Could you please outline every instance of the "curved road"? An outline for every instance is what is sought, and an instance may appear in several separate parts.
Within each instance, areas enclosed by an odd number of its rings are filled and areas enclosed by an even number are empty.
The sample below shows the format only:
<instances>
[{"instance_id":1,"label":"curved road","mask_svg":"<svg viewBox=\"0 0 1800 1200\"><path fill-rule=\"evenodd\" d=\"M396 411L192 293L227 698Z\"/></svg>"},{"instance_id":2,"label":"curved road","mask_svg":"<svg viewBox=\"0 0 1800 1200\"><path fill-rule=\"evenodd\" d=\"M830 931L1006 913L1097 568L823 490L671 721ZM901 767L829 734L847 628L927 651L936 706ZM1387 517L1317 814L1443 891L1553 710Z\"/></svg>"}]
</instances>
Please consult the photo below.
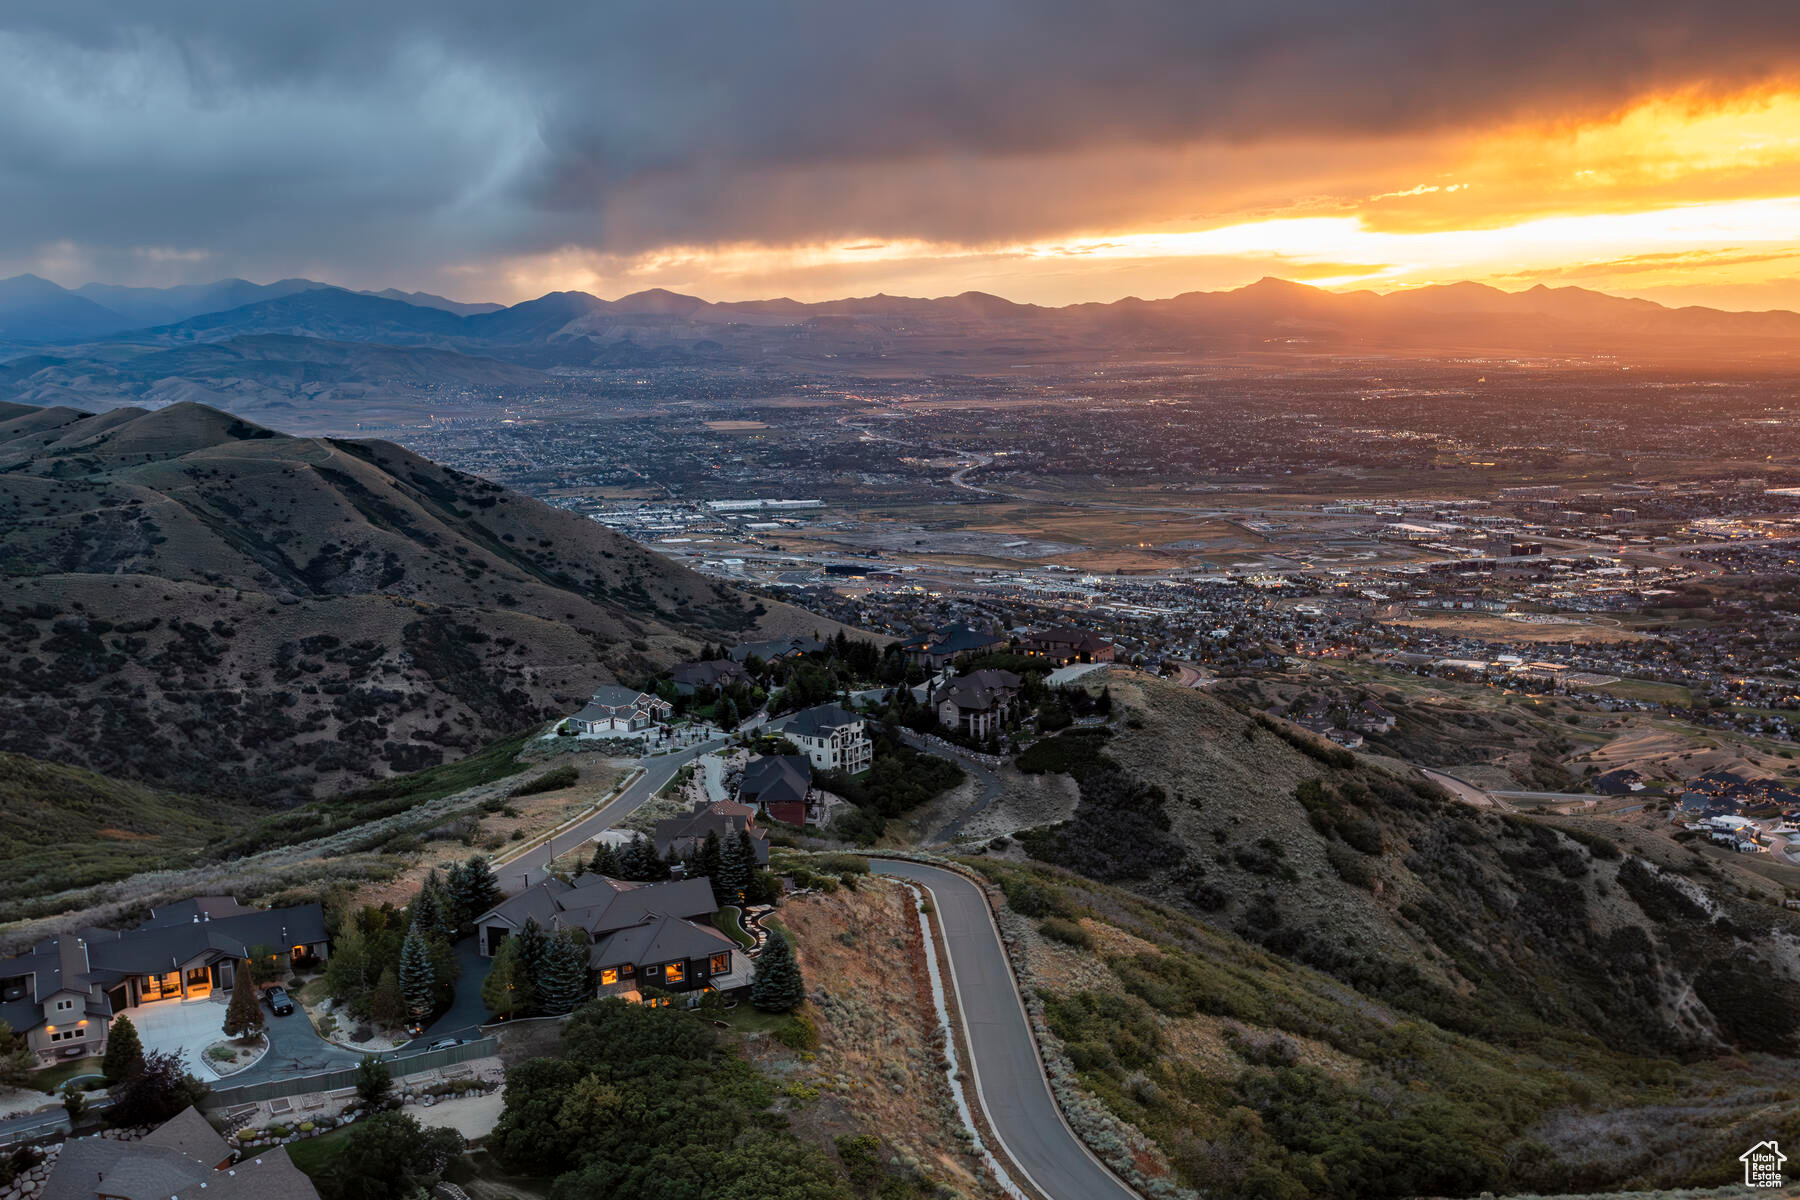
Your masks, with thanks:
<instances>
[{"instance_id":1,"label":"curved road","mask_svg":"<svg viewBox=\"0 0 1800 1200\"><path fill-rule=\"evenodd\" d=\"M950 973L969 1048L976 1092L981 1106L1006 1153L1039 1192L1053 1200L1138 1200L1138 1195L1101 1164L1068 1127L1050 1091L1010 965L984 895L973 882L951 871L899 860L871 859L871 868L878 873L914 883L930 891L948 950Z\"/></svg>"}]
</instances>

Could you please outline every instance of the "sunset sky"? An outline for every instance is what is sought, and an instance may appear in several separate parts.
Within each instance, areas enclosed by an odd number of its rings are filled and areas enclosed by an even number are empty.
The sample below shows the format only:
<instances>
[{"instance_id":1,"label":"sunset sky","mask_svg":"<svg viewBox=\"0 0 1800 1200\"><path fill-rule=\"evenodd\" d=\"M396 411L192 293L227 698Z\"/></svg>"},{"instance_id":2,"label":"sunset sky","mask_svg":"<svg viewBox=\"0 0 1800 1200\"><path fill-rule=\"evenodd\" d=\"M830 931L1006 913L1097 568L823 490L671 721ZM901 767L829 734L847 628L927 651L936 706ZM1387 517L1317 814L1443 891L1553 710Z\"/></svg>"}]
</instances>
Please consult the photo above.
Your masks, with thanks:
<instances>
[{"instance_id":1,"label":"sunset sky","mask_svg":"<svg viewBox=\"0 0 1800 1200\"><path fill-rule=\"evenodd\" d=\"M1347 2L1076 5L1055 0L859 4L321 3L223 8L196 0L32 0L0 10L0 276L30 270L61 282L163 283L302 275L358 287L424 288L462 298L511 301L566 287L612 296L656 285L722 299L984 291L1048 304L1231 287L1271 274L1337 288L1389 289L1469 278L1510 288L1572 284L1675 303L1800 309L1800 15L1791 4L1533 3L1470 6Z\"/></svg>"}]
</instances>

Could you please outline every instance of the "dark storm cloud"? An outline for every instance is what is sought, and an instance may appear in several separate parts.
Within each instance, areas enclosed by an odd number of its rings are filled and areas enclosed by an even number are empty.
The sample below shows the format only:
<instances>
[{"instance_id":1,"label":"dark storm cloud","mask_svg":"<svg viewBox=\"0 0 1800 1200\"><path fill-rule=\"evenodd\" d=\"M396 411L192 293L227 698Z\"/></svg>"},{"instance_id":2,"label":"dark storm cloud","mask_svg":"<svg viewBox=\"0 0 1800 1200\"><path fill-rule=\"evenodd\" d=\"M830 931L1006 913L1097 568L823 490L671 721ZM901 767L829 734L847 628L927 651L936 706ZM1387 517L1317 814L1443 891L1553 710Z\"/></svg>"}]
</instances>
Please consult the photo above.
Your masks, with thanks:
<instances>
[{"instance_id":1,"label":"dark storm cloud","mask_svg":"<svg viewBox=\"0 0 1800 1200\"><path fill-rule=\"evenodd\" d=\"M1588 3L1244 2L1096 3L1032 0L883 3L423 3L404 0L281 4L119 0L16 1L0 12L0 266L65 257L103 275L310 272L363 278L572 245L627 252L659 243L846 233L953 238L1035 232L1066 207L1053 195L982 195L986 171L1022 157L1314 135L1407 135L1506 119L1606 111L1644 93L1698 85L1722 93L1791 73L1800 63L1800 10L1791 4L1598 0ZM1078 179L1071 192L1103 192L1106 180Z\"/></svg>"}]
</instances>

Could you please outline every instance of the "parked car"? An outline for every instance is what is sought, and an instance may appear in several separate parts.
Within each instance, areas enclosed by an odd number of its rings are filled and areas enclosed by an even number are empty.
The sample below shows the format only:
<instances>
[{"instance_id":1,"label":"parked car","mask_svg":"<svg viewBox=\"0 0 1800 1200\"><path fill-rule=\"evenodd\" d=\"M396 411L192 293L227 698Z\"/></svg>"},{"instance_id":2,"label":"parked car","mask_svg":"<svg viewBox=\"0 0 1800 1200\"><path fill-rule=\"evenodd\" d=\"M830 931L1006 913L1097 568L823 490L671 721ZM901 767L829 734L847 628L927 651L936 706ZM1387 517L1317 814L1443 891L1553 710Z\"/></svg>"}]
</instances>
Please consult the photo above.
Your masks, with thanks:
<instances>
[{"instance_id":1,"label":"parked car","mask_svg":"<svg viewBox=\"0 0 1800 1200\"><path fill-rule=\"evenodd\" d=\"M426 1050L441 1050L455 1047L463 1044L464 1039L456 1037L449 1037L435 1041L428 1046Z\"/></svg>"},{"instance_id":2,"label":"parked car","mask_svg":"<svg viewBox=\"0 0 1800 1200\"><path fill-rule=\"evenodd\" d=\"M291 1014L294 1010L294 1003L284 988L278 986L268 989L265 993L265 998L272 1012L279 1017Z\"/></svg>"}]
</instances>

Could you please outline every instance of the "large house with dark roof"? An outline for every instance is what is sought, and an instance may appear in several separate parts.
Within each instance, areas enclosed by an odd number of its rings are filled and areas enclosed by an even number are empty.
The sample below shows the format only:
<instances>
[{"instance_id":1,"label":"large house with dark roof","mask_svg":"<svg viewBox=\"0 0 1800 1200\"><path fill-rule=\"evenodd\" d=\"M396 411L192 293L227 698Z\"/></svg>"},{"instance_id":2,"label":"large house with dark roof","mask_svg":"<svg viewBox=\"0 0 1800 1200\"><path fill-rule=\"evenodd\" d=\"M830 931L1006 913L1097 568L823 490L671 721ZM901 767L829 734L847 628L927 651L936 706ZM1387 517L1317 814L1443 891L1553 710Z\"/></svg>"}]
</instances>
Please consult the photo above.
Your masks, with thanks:
<instances>
[{"instance_id":1,"label":"large house with dark roof","mask_svg":"<svg viewBox=\"0 0 1800 1200\"><path fill-rule=\"evenodd\" d=\"M832 703L804 710L788 719L779 732L796 746L818 770L840 771L853 775L868 769L872 763L873 745L863 717Z\"/></svg>"},{"instance_id":2,"label":"large house with dark roof","mask_svg":"<svg viewBox=\"0 0 1800 1200\"><path fill-rule=\"evenodd\" d=\"M1115 660L1115 647L1091 632L1069 627L1057 627L1029 634L1021 641L1020 650L1027 655L1045 658L1059 666L1075 662L1090 663L1109 663Z\"/></svg>"},{"instance_id":3,"label":"large house with dark roof","mask_svg":"<svg viewBox=\"0 0 1800 1200\"><path fill-rule=\"evenodd\" d=\"M183 1195L211 1200L318 1200L318 1192L308 1177L295 1166L283 1146L275 1146L242 1160L196 1109L188 1108L137 1141L97 1137L73 1138L65 1141L53 1170L36 1200L174 1200Z\"/></svg>"},{"instance_id":4,"label":"large house with dark roof","mask_svg":"<svg viewBox=\"0 0 1800 1200\"><path fill-rule=\"evenodd\" d=\"M608 685L596 689L587 706L568 719L578 732L592 734L641 732L669 720L673 713L673 706L661 697L624 687Z\"/></svg>"},{"instance_id":5,"label":"large house with dark roof","mask_svg":"<svg viewBox=\"0 0 1800 1200\"><path fill-rule=\"evenodd\" d=\"M784 639L745 643L734 646L727 651L729 659L741 664L753 657L765 662L825 652L831 648L829 643L816 638L793 637Z\"/></svg>"},{"instance_id":6,"label":"large house with dark roof","mask_svg":"<svg viewBox=\"0 0 1800 1200\"><path fill-rule=\"evenodd\" d=\"M709 834L716 834L722 839L748 831L758 865L767 865L769 854L767 832L755 825L755 810L746 804L732 801L700 801L690 813L658 821L653 828L651 839L659 857L666 857L672 850L677 858L685 858L697 853Z\"/></svg>"},{"instance_id":7,"label":"large house with dark roof","mask_svg":"<svg viewBox=\"0 0 1800 1200\"><path fill-rule=\"evenodd\" d=\"M963 623L954 623L938 629L929 634L916 636L902 643L902 648L911 660L934 669L940 669L960 656L992 652L1007 649L1007 640L1001 635L975 629Z\"/></svg>"},{"instance_id":8,"label":"large house with dark roof","mask_svg":"<svg viewBox=\"0 0 1800 1200\"><path fill-rule=\"evenodd\" d=\"M759 810L766 818L797 826L807 825L814 815L808 805L812 781L811 763L804 755L762 756L746 764L737 790L740 804Z\"/></svg>"},{"instance_id":9,"label":"large house with dark roof","mask_svg":"<svg viewBox=\"0 0 1800 1200\"><path fill-rule=\"evenodd\" d=\"M959 677L944 684L933 693L932 700L941 726L984 740L998 733L1003 726L1021 687L1022 677L1012 672L995 669L984 669Z\"/></svg>"},{"instance_id":10,"label":"large house with dark roof","mask_svg":"<svg viewBox=\"0 0 1800 1200\"><path fill-rule=\"evenodd\" d=\"M47 939L23 954L0 960L0 1015L43 1061L102 1053L110 1018L134 1007L170 1000L196 999L234 988L237 963L253 955L273 954L288 962L321 960L329 956L323 909L316 903L280 909L251 909L228 897L201 897L154 909L146 922L128 932L90 928Z\"/></svg>"},{"instance_id":11,"label":"large house with dark roof","mask_svg":"<svg viewBox=\"0 0 1800 1200\"><path fill-rule=\"evenodd\" d=\"M481 954L491 957L503 942L533 920L549 933L579 927L590 939L589 963L597 981L597 995L639 1000L644 986L678 993L709 989L728 993L750 985L751 964L735 941L709 923L717 908L709 881L702 878L655 883L633 883L585 873L571 883L553 878L525 890L476 918L478 944Z\"/></svg>"},{"instance_id":12,"label":"large house with dark roof","mask_svg":"<svg viewBox=\"0 0 1800 1200\"><path fill-rule=\"evenodd\" d=\"M298 905L292 909L249 909L228 896L203 896L151 910L148 921L129 931L87 928L41 941L26 953L0 960L0 1018L22 1035L43 1062L100 1053L106 1044L106 1028L121 1011L160 1000L192 1000L232 989L239 963L254 953L279 955L289 962L326 958L326 919L320 905Z\"/></svg>"},{"instance_id":13,"label":"large house with dark roof","mask_svg":"<svg viewBox=\"0 0 1800 1200\"><path fill-rule=\"evenodd\" d=\"M751 684L752 680L745 668L738 663L727 658L683 663L674 667L668 672L676 690L680 695L690 695L700 688L720 689L731 684Z\"/></svg>"}]
</instances>

